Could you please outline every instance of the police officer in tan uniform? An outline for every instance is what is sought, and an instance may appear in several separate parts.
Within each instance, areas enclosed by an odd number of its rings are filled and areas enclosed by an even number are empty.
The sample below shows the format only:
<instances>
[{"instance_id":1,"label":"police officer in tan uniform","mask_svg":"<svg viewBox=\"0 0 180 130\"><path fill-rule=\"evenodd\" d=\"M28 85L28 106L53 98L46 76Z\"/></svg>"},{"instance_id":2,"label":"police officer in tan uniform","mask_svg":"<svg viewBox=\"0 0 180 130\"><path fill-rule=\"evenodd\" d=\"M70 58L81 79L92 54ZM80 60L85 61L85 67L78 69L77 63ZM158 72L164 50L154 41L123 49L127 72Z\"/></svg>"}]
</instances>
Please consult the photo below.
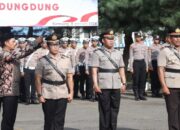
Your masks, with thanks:
<instances>
[{"instance_id":1,"label":"police officer in tan uniform","mask_svg":"<svg viewBox=\"0 0 180 130\"><path fill-rule=\"evenodd\" d=\"M72 61L74 62L72 62L74 69L74 73L73 77L74 81L74 99L78 99L81 97L78 96L79 86L80 77L78 73L78 62L76 61L76 57L78 50L77 44L78 40L77 38L70 38L69 40L71 48L72 57Z\"/></svg>"},{"instance_id":2,"label":"police officer in tan uniform","mask_svg":"<svg viewBox=\"0 0 180 130\"><path fill-rule=\"evenodd\" d=\"M133 88L135 99L137 102L140 98L140 100L146 100L146 99L143 94L144 94L145 89L146 77L146 72L148 72L148 48L144 43L142 40L141 35L140 33L135 33L135 43L133 43L130 47L129 61L130 63L130 71L132 72L133 76Z\"/></svg>"},{"instance_id":3,"label":"police officer in tan uniform","mask_svg":"<svg viewBox=\"0 0 180 130\"><path fill-rule=\"evenodd\" d=\"M94 89L97 94L98 94L99 114L100 118L99 122L100 122L99 130L116 130L117 128L117 120L119 109L120 103L120 99L121 91L124 92L126 88L126 81L124 69L124 64L122 56L120 51L115 49L114 48L114 35L113 30L109 29L105 31L100 35L100 41L102 42L103 46L102 48L95 50L92 56L92 69Z\"/></svg>"},{"instance_id":4,"label":"police officer in tan uniform","mask_svg":"<svg viewBox=\"0 0 180 130\"><path fill-rule=\"evenodd\" d=\"M59 41L57 37L57 35L53 34L46 38L49 50L49 54L48 55L41 58L37 65L35 73L36 75L36 87L39 99L39 100L42 104L44 114L45 118L44 126L44 130L64 130L65 113L66 113L67 102L70 102L73 98L73 69L69 58L61 56L59 52Z\"/></svg>"},{"instance_id":5,"label":"police officer in tan uniform","mask_svg":"<svg viewBox=\"0 0 180 130\"><path fill-rule=\"evenodd\" d=\"M20 94L19 99L20 97L20 102L26 102L26 94L25 87L24 72L24 58L22 59L20 59L20 70L21 74L20 85ZM27 43L27 39L25 37L21 37L17 39L18 45L23 49L24 49Z\"/></svg>"},{"instance_id":6,"label":"police officer in tan uniform","mask_svg":"<svg viewBox=\"0 0 180 130\"><path fill-rule=\"evenodd\" d=\"M60 49L60 53L64 55L65 56L69 57L71 52L70 48L68 46L69 42L69 38L68 37L64 37L60 39L60 47L61 45Z\"/></svg>"},{"instance_id":7,"label":"police officer in tan uniform","mask_svg":"<svg viewBox=\"0 0 180 130\"><path fill-rule=\"evenodd\" d=\"M154 39L154 43L149 47L149 68L150 72L151 84L152 97L161 97L160 92L159 94L160 90L161 86L160 87L160 82L158 77L157 66L157 58L159 54L159 52L162 47L160 44L160 39L159 35L156 35L152 38Z\"/></svg>"},{"instance_id":8,"label":"police officer in tan uniform","mask_svg":"<svg viewBox=\"0 0 180 130\"><path fill-rule=\"evenodd\" d=\"M77 72L80 76L80 91L82 99L86 99L87 98L88 100L88 95L85 95L88 93L85 93L84 85L86 82L86 90L87 90L89 86L88 79L89 74L88 67L88 52L89 42L90 44L89 38L84 38L83 41L83 47L79 49L76 56L76 60L78 64L78 68Z\"/></svg>"},{"instance_id":9,"label":"police officer in tan uniform","mask_svg":"<svg viewBox=\"0 0 180 130\"><path fill-rule=\"evenodd\" d=\"M26 105L28 105L32 103L33 104L37 104L38 102L37 97L35 91L35 68L39 59L43 56L47 54L48 52L47 45L45 41L43 41L42 45L41 43L41 48L38 49L30 55L28 57L24 58L24 76L25 80L26 96ZM33 42L35 38L31 37L27 39L30 45L31 43L32 45L32 41Z\"/></svg>"},{"instance_id":10,"label":"police officer in tan uniform","mask_svg":"<svg viewBox=\"0 0 180 130\"><path fill-rule=\"evenodd\" d=\"M158 64L159 78L162 86L162 90L165 96L166 105L168 116L168 118L169 130L180 130L180 29L178 28L174 28L176 29L171 28L170 30L169 28L169 33L171 44L171 46L166 47L161 50L158 59Z\"/></svg>"},{"instance_id":11,"label":"police officer in tan uniform","mask_svg":"<svg viewBox=\"0 0 180 130\"><path fill-rule=\"evenodd\" d=\"M68 46L69 42L69 38L68 37L64 37L60 39L60 47L59 51L61 55L61 56L65 57L70 58L71 62L71 65L74 66L75 64L75 57L72 53L72 49Z\"/></svg>"},{"instance_id":12,"label":"police officer in tan uniform","mask_svg":"<svg viewBox=\"0 0 180 130\"><path fill-rule=\"evenodd\" d=\"M92 69L91 67L92 57L94 50L98 49L99 48L98 46L99 40L99 36L92 36L91 39L91 46L89 47L87 53L88 51L88 56L87 54L88 58L87 57L88 61L88 67L89 73L88 77L87 81L88 79L88 84L89 84L87 89L86 92L87 97L86 95L86 97L91 101L95 101L96 97L95 99L95 95L93 91L93 86L92 73L91 69Z\"/></svg>"}]
</instances>

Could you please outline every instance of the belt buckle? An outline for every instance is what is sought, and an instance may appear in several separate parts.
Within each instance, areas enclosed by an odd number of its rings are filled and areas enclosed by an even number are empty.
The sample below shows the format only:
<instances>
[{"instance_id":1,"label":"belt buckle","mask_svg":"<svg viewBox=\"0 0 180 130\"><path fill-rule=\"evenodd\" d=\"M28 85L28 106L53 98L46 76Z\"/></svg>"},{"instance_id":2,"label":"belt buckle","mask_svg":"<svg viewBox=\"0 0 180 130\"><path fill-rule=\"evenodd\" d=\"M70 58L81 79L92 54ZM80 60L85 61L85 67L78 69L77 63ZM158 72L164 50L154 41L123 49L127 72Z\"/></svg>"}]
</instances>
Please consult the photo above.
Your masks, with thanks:
<instances>
[{"instance_id":1,"label":"belt buckle","mask_svg":"<svg viewBox=\"0 0 180 130\"><path fill-rule=\"evenodd\" d=\"M57 81L53 81L52 84L55 86L57 86Z\"/></svg>"}]
</instances>

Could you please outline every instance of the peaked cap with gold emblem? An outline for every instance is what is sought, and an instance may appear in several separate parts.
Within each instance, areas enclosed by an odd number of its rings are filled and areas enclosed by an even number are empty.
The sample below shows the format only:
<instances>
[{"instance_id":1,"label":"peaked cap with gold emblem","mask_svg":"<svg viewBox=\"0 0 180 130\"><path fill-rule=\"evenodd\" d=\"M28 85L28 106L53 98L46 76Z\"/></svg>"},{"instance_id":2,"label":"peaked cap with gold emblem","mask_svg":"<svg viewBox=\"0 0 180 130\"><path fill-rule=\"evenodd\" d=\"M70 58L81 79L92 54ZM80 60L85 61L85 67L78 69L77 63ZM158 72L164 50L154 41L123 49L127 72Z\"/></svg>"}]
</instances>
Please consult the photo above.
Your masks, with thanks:
<instances>
[{"instance_id":1,"label":"peaked cap with gold emblem","mask_svg":"<svg viewBox=\"0 0 180 130\"><path fill-rule=\"evenodd\" d=\"M169 31L169 35L173 34L174 35L180 35L180 28L176 27L174 28L169 28L168 33Z\"/></svg>"},{"instance_id":2,"label":"peaked cap with gold emblem","mask_svg":"<svg viewBox=\"0 0 180 130\"><path fill-rule=\"evenodd\" d=\"M46 41L49 42L54 42L59 41L58 38L59 37L55 34L51 34L53 35L48 35L50 36L46 37Z\"/></svg>"},{"instance_id":3,"label":"peaked cap with gold emblem","mask_svg":"<svg viewBox=\"0 0 180 130\"><path fill-rule=\"evenodd\" d=\"M112 29L108 29L104 31L100 34L100 38L103 38L105 34L106 35L114 35L114 31Z\"/></svg>"},{"instance_id":4,"label":"peaked cap with gold emblem","mask_svg":"<svg viewBox=\"0 0 180 130\"><path fill-rule=\"evenodd\" d=\"M99 41L102 42L102 40L106 35L114 37L112 36L114 36L114 32L113 29L108 29L104 31L100 34L100 36Z\"/></svg>"}]
</instances>

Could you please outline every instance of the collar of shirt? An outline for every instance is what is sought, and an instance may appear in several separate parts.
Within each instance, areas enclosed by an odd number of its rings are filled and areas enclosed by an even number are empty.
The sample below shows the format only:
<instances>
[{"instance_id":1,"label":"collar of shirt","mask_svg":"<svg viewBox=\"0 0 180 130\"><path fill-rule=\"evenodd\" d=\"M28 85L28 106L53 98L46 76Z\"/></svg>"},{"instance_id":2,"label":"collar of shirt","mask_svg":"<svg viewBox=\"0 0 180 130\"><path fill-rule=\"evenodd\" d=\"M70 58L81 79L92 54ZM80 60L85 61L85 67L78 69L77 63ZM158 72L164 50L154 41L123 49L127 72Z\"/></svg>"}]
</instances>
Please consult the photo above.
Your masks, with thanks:
<instances>
[{"instance_id":1,"label":"collar of shirt","mask_svg":"<svg viewBox=\"0 0 180 130\"><path fill-rule=\"evenodd\" d=\"M161 47L161 45L159 44L153 44L153 47Z\"/></svg>"},{"instance_id":2,"label":"collar of shirt","mask_svg":"<svg viewBox=\"0 0 180 130\"><path fill-rule=\"evenodd\" d=\"M134 43L137 45L145 45L143 41L139 42L140 43L136 42Z\"/></svg>"},{"instance_id":3,"label":"collar of shirt","mask_svg":"<svg viewBox=\"0 0 180 130\"><path fill-rule=\"evenodd\" d=\"M57 60L61 58L61 57L59 53L55 56L49 53L47 56L51 59Z\"/></svg>"},{"instance_id":4,"label":"collar of shirt","mask_svg":"<svg viewBox=\"0 0 180 130\"><path fill-rule=\"evenodd\" d=\"M114 47L111 49L109 49L103 46L102 49L110 53L114 51L115 51Z\"/></svg>"},{"instance_id":5,"label":"collar of shirt","mask_svg":"<svg viewBox=\"0 0 180 130\"><path fill-rule=\"evenodd\" d=\"M71 47L70 49L74 50L78 50L77 46L76 48Z\"/></svg>"}]
</instances>

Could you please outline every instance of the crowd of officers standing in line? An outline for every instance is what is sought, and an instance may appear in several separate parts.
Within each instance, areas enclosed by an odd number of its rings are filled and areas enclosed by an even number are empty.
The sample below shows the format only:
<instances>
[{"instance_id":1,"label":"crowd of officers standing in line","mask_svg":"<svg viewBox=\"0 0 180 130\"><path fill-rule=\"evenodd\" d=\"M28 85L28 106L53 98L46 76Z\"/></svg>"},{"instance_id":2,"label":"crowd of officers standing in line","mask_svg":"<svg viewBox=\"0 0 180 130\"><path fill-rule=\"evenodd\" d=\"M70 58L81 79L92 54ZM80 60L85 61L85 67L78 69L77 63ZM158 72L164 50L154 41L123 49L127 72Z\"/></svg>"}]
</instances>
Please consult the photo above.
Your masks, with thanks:
<instances>
[{"instance_id":1,"label":"crowd of officers standing in line","mask_svg":"<svg viewBox=\"0 0 180 130\"><path fill-rule=\"evenodd\" d=\"M90 63L92 56L94 50L98 48L99 44L99 37L94 35L91 39L87 38L84 39L82 43L84 47L80 48L77 47L77 43L79 42L77 38L72 38L64 37L59 39L60 49L59 47L59 52L61 56L66 57L71 59L71 63L74 69L74 77L73 75L74 83L74 98L77 99L87 99L93 101L95 101L95 95L93 91L92 78L90 68ZM38 49L30 55L20 60L20 67L22 78L20 86L21 93L20 94L20 100L28 105L29 104L36 104L38 103L37 96L35 92L35 68L39 59L48 54L49 50L47 49L47 45L46 41L43 41L42 45L41 43L41 48ZM34 38L29 38L27 39L23 37L17 39L19 45L23 47L26 44L30 44L36 39ZM81 96L78 96L80 92Z\"/></svg>"},{"instance_id":2,"label":"crowd of officers standing in line","mask_svg":"<svg viewBox=\"0 0 180 130\"><path fill-rule=\"evenodd\" d=\"M160 93L160 83L158 79L157 68L157 58L160 50L164 47L169 45L168 42L160 46L160 41L162 40L159 35L154 35L153 40L154 38L154 43L149 47L143 43L143 39L141 34L137 32L135 35L135 43L131 44L129 54L129 62L128 69L132 74L132 81L133 79L132 87L136 101L141 100L146 100L145 95L146 97L145 87L149 71L151 84L152 97L163 97ZM97 97L93 90L92 73L91 68L91 64L93 51L100 47L99 36L94 36L91 38L85 38L82 43L84 47L80 48L77 47L78 39L76 38L72 38L64 37L60 39L60 46L59 53L65 57L67 57L71 59L72 66L74 67L74 77L73 75L74 83L74 99L87 99L91 101L96 101ZM35 68L39 59L45 55L47 55L49 51L47 48L47 44L45 40L40 48L34 52L30 55L20 60L21 61L20 68L22 77L20 91L20 100L26 104L30 104L30 103L34 104L38 103L37 96L35 90ZM23 47L25 44L29 44L34 42L35 38L27 38L21 37L17 40L19 45ZM167 35L166 41L169 39Z\"/></svg>"},{"instance_id":3,"label":"crowd of officers standing in line","mask_svg":"<svg viewBox=\"0 0 180 130\"><path fill-rule=\"evenodd\" d=\"M94 36L91 38L85 38L82 43L84 47L80 48L77 48L78 39L65 37L59 39L57 35L53 34L43 39L39 36L37 39L31 38L18 38L17 43L16 42L14 36L10 34L5 34L1 40L2 47L0 55L1 61L0 68L1 72L0 103L3 103L3 116L1 126L1 130L13 130L16 117L18 102L18 95L20 95L20 99L28 104L32 103L35 104L40 102L42 105L45 118L44 130L63 130L67 103L71 101L73 98L78 99L79 98L94 101L98 98L99 112L99 130L116 130L117 124L117 118L119 110L121 93L125 92L127 85L125 73L125 67L121 52L114 48L114 31L110 29L103 32L100 37ZM165 44L160 45L160 37L157 35L154 36L154 43L148 48L144 43L140 33L135 33L135 42L131 44L129 53L130 53L128 70L132 73L133 82L132 87L134 93L135 101L143 100L147 100L145 96L145 86L148 72L150 72L152 96L155 97L162 97L160 90L162 84L162 90L165 95L166 105L167 105L169 128L171 130L180 130L179 118L180 112L179 85L180 56L179 52L180 40L180 30L178 29L171 30L167 35ZM20 73L25 82L22 79L19 90ZM102 47L98 46L101 41ZM81 96L79 96L79 87Z\"/></svg>"}]
</instances>

